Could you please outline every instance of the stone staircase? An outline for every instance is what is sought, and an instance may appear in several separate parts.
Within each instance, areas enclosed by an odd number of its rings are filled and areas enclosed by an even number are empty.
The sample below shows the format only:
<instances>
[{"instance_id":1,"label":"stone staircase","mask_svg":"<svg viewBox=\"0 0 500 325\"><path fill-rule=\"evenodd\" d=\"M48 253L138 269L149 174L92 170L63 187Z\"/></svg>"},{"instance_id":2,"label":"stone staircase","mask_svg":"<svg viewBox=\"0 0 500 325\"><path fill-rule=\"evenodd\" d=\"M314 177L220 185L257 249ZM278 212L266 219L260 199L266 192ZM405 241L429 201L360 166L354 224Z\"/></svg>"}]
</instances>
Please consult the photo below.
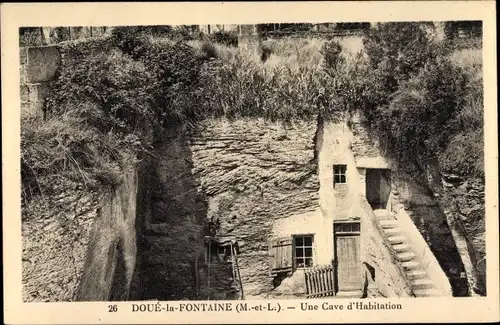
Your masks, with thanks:
<instances>
[{"instance_id":1,"label":"stone staircase","mask_svg":"<svg viewBox=\"0 0 500 325\"><path fill-rule=\"evenodd\" d=\"M434 283L428 276L421 264L417 261L416 256L406 238L403 230L399 227L398 222L395 218L393 213L384 209L375 209L374 212L378 222L383 230L386 237L396 254L397 259L399 260L412 284L412 291L416 297L431 297L440 296L440 292L435 287Z\"/></svg>"}]
</instances>

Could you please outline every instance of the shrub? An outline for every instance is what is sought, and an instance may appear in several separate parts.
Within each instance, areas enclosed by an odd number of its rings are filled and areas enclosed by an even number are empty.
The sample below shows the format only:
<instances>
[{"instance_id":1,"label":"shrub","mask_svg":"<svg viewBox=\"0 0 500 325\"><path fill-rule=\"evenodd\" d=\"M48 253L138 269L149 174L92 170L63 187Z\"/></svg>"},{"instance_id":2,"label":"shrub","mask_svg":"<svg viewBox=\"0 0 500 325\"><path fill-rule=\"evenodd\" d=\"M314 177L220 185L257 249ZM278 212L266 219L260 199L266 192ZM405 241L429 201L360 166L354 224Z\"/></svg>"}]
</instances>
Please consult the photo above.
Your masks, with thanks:
<instances>
[{"instance_id":1,"label":"shrub","mask_svg":"<svg viewBox=\"0 0 500 325\"><path fill-rule=\"evenodd\" d=\"M377 30L371 30L364 39L366 60L363 70L364 76L360 77L364 84L362 91L357 93L361 110L365 118L388 147L391 153L396 155L402 160L408 159L420 165L430 159L440 157L447 160L444 166L465 166L470 160L470 156L457 155L455 163L451 164L452 147L476 137L459 136L482 128L482 80L476 69L481 69L474 63L473 68L457 66L451 59L457 55L450 56L447 44L439 43L431 39L419 23L389 23L379 25ZM479 146L467 144L477 157ZM461 168L477 174L477 168L467 169Z\"/></svg>"},{"instance_id":2,"label":"shrub","mask_svg":"<svg viewBox=\"0 0 500 325\"><path fill-rule=\"evenodd\" d=\"M262 62L266 62L268 58L269 58L272 53L272 49L268 46L267 45L263 45L262 47L261 60Z\"/></svg>"},{"instance_id":3,"label":"shrub","mask_svg":"<svg viewBox=\"0 0 500 325\"><path fill-rule=\"evenodd\" d=\"M484 177L484 135L483 130L481 128L459 133L452 137L446 149L439 155L440 167L443 172L467 177L468 176L472 176L482 178Z\"/></svg>"},{"instance_id":4,"label":"shrub","mask_svg":"<svg viewBox=\"0 0 500 325\"><path fill-rule=\"evenodd\" d=\"M117 42L122 42L123 40L132 41L136 41L142 39L148 39L152 40L161 39L167 39L176 42L194 40L201 40L203 37L201 32L192 30L191 26L187 25L174 26L164 25L159 26L125 26L113 27L112 36Z\"/></svg>"},{"instance_id":5,"label":"shrub","mask_svg":"<svg viewBox=\"0 0 500 325\"><path fill-rule=\"evenodd\" d=\"M342 59L341 55L342 49L339 43L335 41L324 42L322 49L321 50L321 54L323 55L325 63L325 66L328 71L329 68L333 72L337 69Z\"/></svg>"},{"instance_id":6,"label":"shrub","mask_svg":"<svg viewBox=\"0 0 500 325\"><path fill-rule=\"evenodd\" d=\"M365 101L370 104L363 108L364 113L368 120L373 120L379 115L378 110L388 105L392 94L397 90L401 84L415 76L429 62L442 55L443 48L430 40L428 35L421 23L407 22L377 24L377 28L372 28L367 31L363 39L364 51L368 63L366 80L368 86L365 96L370 97Z\"/></svg>"},{"instance_id":7,"label":"shrub","mask_svg":"<svg viewBox=\"0 0 500 325\"><path fill-rule=\"evenodd\" d=\"M203 42L201 47L201 51L203 54L204 58L208 59L212 58L216 58L218 57L218 53L216 48L213 43L206 41L204 42Z\"/></svg>"},{"instance_id":8,"label":"shrub","mask_svg":"<svg viewBox=\"0 0 500 325\"><path fill-rule=\"evenodd\" d=\"M419 154L421 158L426 157L431 157L445 148L451 135L457 133L459 129L456 118L461 107L465 92L465 77L460 69L456 68L446 60L439 60L425 66L418 75L403 84L393 95L387 110L382 110L380 118L389 124L390 143L393 144L393 149L403 154L412 155Z\"/></svg>"},{"instance_id":9,"label":"shrub","mask_svg":"<svg viewBox=\"0 0 500 325\"><path fill-rule=\"evenodd\" d=\"M195 96L196 92L199 87L199 76L203 63L208 58L199 56L193 48L184 42L176 42L168 44L148 43L139 59L147 68L152 74L153 78L150 82L149 93L152 97L152 105L155 109L155 120L160 123L181 122L195 118L195 108L193 104L196 102Z\"/></svg>"},{"instance_id":10,"label":"shrub","mask_svg":"<svg viewBox=\"0 0 500 325\"><path fill-rule=\"evenodd\" d=\"M201 55L185 42L159 42L145 36L139 28L116 28L112 37L108 39L69 45L63 49L64 57L60 75L54 84L52 93L48 100L48 111L56 114L69 104L73 107L78 103L87 102L95 103L100 113L94 110L90 116L99 117L91 120L97 122L104 132L112 128L123 133L134 133L139 135L147 131L149 125L184 120L192 118L194 97L198 89L199 73L204 62L208 59L207 55Z\"/></svg>"},{"instance_id":11,"label":"shrub","mask_svg":"<svg viewBox=\"0 0 500 325\"><path fill-rule=\"evenodd\" d=\"M67 58L73 53L66 53L60 76L53 85L51 94L47 99L48 112L56 115L62 113L69 107L78 107L87 102L96 104L101 112L98 120L90 120L96 122L95 126L108 126L100 131L106 132L112 129L125 133L140 133L144 131L144 126L152 122L153 114L150 104L151 100L150 94L152 75L142 63L135 61L115 49L108 53L97 51L81 51L75 57Z\"/></svg>"},{"instance_id":12,"label":"shrub","mask_svg":"<svg viewBox=\"0 0 500 325\"><path fill-rule=\"evenodd\" d=\"M157 26L121 26L113 27L111 35L117 40L128 38L135 36L135 37L150 36L165 36L169 35L174 32L174 27L167 25L161 25Z\"/></svg>"},{"instance_id":13,"label":"shrub","mask_svg":"<svg viewBox=\"0 0 500 325\"><path fill-rule=\"evenodd\" d=\"M146 50L147 45L149 41L149 37L148 33L143 31L140 27L116 27L113 31L110 39L110 43L118 48L122 52L130 56L136 60L143 55Z\"/></svg>"},{"instance_id":14,"label":"shrub","mask_svg":"<svg viewBox=\"0 0 500 325\"><path fill-rule=\"evenodd\" d=\"M237 47L238 45L238 36L233 33L226 32L222 31L218 31L210 35L209 39L214 42L217 43L227 46L233 47Z\"/></svg>"}]
</instances>

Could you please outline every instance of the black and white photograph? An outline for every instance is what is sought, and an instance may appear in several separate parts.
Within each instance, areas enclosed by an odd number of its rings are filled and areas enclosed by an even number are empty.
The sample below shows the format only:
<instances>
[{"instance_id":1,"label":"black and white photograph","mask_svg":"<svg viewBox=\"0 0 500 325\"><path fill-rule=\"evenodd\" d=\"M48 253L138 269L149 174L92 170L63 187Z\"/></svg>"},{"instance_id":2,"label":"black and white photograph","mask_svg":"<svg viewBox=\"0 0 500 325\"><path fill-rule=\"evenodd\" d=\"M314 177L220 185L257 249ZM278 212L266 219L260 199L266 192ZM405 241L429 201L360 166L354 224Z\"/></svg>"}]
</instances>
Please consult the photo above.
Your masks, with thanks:
<instances>
[{"instance_id":1,"label":"black and white photograph","mask_svg":"<svg viewBox=\"0 0 500 325\"><path fill-rule=\"evenodd\" d=\"M20 27L21 91L22 264L23 300L27 302L111 301L120 300L219 300L327 298L466 297L486 295L484 203L482 21L441 21L437 22L344 23L276 23L245 25L121 26L99 27Z\"/></svg>"},{"instance_id":2,"label":"black and white photograph","mask_svg":"<svg viewBox=\"0 0 500 325\"><path fill-rule=\"evenodd\" d=\"M1 5L3 230L5 324L134 324L349 323L466 322L499 320L498 191L498 153L495 18L492 0L476 1L376 1L258 2L22 3Z\"/></svg>"}]
</instances>

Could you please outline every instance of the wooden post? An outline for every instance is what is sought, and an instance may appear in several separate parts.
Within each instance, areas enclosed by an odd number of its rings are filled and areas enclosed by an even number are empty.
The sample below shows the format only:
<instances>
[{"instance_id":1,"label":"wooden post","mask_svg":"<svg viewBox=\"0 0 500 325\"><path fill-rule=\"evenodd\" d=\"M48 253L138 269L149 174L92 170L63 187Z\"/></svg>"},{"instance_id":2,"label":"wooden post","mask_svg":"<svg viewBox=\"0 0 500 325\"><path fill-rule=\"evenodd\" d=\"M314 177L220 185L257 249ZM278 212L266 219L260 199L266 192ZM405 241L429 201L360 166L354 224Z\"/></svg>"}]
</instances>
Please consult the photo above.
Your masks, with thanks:
<instances>
[{"instance_id":1,"label":"wooden post","mask_svg":"<svg viewBox=\"0 0 500 325\"><path fill-rule=\"evenodd\" d=\"M208 248L208 275L207 279L208 295L207 300L210 300L210 278L211 274L210 269L211 263L211 239L209 239Z\"/></svg>"},{"instance_id":2,"label":"wooden post","mask_svg":"<svg viewBox=\"0 0 500 325\"><path fill-rule=\"evenodd\" d=\"M233 250L233 246L231 241L230 247L231 251L231 255L232 271L233 281L237 282L236 281L237 275L235 265L235 250Z\"/></svg>"},{"instance_id":3,"label":"wooden post","mask_svg":"<svg viewBox=\"0 0 500 325\"><path fill-rule=\"evenodd\" d=\"M241 292L241 300L244 300L244 291L242 282L241 277L240 271L238 263L238 259L236 254L236 250L234 250L234 254L236 266L237 271L238 275L238 279L240 284Z\"/></svg>"}]
</instances>

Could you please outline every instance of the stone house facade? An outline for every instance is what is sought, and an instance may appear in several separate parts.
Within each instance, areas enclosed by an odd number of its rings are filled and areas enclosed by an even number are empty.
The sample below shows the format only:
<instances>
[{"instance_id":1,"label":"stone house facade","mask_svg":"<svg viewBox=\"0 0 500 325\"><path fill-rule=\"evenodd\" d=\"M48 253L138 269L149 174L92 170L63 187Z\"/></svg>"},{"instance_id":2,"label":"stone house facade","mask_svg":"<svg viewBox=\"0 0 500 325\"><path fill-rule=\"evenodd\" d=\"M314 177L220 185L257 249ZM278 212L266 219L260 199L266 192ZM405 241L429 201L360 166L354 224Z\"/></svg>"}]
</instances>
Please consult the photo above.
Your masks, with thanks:
<instances>
[{"instance_id":1,"label":"stone house facade","mask_svg":"<svg viewBox=\"0 0 500 325\"><path fill-rule=\"evenodd\" d=\"M202 286L207 284L220 289L213 297L217 299L249 299L306 297L308 293L305 273L318 267L332 266L336 296L369 297L451 296L450 285L442 269L417 229L403 222L409 220L398 200L397 188L391 181L391 165L382 155L377 145L362 126L351 120L316 126L314 122L305 122L292 125L283 125L262 121L208 121L192 139L193 175L201 181L197 189L207 195L207 217L218 222L216 237L206 237ZM230 241L231 245L217 245L222 241ZM231 286L220 285L231 282Z\"/></svg>"}]
</instances>

